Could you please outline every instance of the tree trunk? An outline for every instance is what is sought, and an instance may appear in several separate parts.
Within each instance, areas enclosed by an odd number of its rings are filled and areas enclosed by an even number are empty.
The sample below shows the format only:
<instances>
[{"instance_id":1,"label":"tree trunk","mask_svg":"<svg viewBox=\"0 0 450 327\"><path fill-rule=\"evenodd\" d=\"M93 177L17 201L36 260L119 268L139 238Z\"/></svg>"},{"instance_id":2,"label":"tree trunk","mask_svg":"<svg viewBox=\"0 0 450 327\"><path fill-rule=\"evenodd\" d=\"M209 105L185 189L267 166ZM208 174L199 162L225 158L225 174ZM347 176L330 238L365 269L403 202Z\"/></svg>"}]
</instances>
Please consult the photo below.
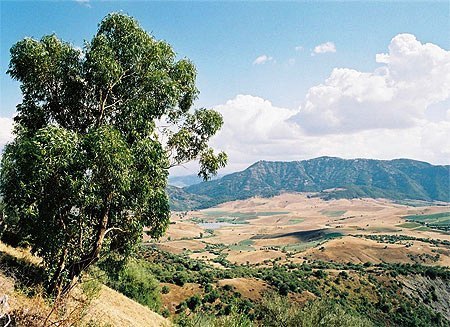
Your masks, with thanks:
<instances>
[{"instance_id":1,"label":"tree trunk","mask_svg":"<svg viewBox=\"0 0 450 327\"><path fill-rule=\"evenodd\" d=\"M79 262L72 264L69 274L69 278L70 282L64 286L63 290L63 294L69 291L80 275L84 271L91 265L95 263L99 260L102 247L106 233L109 219L109 214L112 197L112 193L109 193L106 199L104 208L101 214L99 224L98 224L96 237L90 253L82 258Z\"/></svg>"},{"instance_id":2,"label":"tree trunk","mask_svg":"<svg viewBox=\"0 0 450 327\"><path fill-rule=\"evenodd\" d=\"M61 255L58 265L57 269L53 275L51 280L47 289L48 294L52 294L56 292L57 292L56 296L59 296L61 289L62 280L61 276L66 264L66 261L68 252L67 248L66 248Z\"/></svg>"}]
</instances>

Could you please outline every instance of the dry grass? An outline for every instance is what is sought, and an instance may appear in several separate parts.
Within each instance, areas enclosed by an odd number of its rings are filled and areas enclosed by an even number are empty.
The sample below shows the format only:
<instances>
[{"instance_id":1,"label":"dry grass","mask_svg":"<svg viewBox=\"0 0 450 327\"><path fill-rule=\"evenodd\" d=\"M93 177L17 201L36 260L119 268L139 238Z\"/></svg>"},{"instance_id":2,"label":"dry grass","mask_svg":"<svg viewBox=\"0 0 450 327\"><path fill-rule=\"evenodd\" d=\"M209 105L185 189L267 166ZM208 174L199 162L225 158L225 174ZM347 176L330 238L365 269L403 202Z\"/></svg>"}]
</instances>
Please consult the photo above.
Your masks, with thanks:
<instances>
[{"instance_id":1,"label":"dry grass","mask_svg":"<svg viewBox=\"0 0 450 327\"><path fill-rule=\"evenodd\" d=\"M200 294L201 295L203 291L198 284L186 283L185 285L181 286L176 285L172 284L163 283L162 286L169 286L170 290L168 294L163 294L162 297L163 307L167 308L173 314L176 310L176 306L188 298L196 294Z\"/></svg>"},{"instance_id":2,"label":"dry grass","mask_svg":"<svg viewBox=\"0 0 450 327\"><path fill-rule=\"evenodd\" d=\"M10 269L3 259L14 260L28 266L27 271L33 268L37 271L40 260L30 254L28 250L8 246L0 242L0 256L2 264L0 268L0 296L7 295L9 307L8 312L16 326L47 326L56 325L61 327L68 326L82 326L92 322L95 326L137 326L170 326L170 322L158 314L115 291L103 285L98 294L83 293L80 287L76 287L65 299L55 303L45 297L42 288L39 284L28 286L18 281L25 280L24 276L17 276L22 271Z\"/></svg>"},{"instance_id":3,"label":"dry grass","mask_svg":"<svg viewBox=\"0 0 450 327\"><path fill-rule=\"evenodd\" d=\"M333 260L349 262L383 261L394 262L413 262L408 256L421 253L413 247L383 244L362 239L353 239L345 238L344 242L337 240L324 240L324 245L310 244L317 248L308 250L308 246L301 246L302 241L295 236L298 232L318 230L326 230L333 233L370 235L375 234L393 234L450 241L450 236L431 230L423 230L398 227L405 222L404 216L419 213L433 213L450 211L450 205L446 206L413 207L394 203L383 199L344 199L327 201L317 198L309 198L304 194L283 194L272 198L254 198L224 203L215 208L189 213L184 217L174 216L168 232L173 242L161 242L160 247L174 253L180 253L185 249L196 250L200 249L199 241L174 243L174 239L197 237L202 230L199 226L188 220L197 217L208 217L208 220L214 220L214 216L206 212L242 213L261 212L290 212L285 215L269 215L247 220L247 224L238 224L231 226L224 226L214 231L214 235L200 240L204 243L232 246L248 239L253 239L252 248L257 251L226 251L228 261L239 263L261 263L265 260L284 256L281 251L282 246L290 245L289 251L300 252L292 261L297 262L302 257L308 254L310 259ZM450 265L450 249L444 247L434 249L434 254L441 253L438 263L426 262L426 264ZM269 252L260 251L267 247L279 247L280 251L273 249ZM210 256L204 252L198 258L209 261ZM424 252L431 254L429 246L423 245ZM317 250L323 245L328 250L322 251ZM291 220L299 222L294 224L290 223Z\"/></svg>"},{"instance_id":4,"label":"dry grass","mask_svg":"<svg viewBox=\"0 0 450 327\"><path fill-rule=\"evenodd\" d=\"M285 259L287 255L279 251L271 250L257 250L249 252L243 251L230 251L227 258L230 262L240 264L246 264L247 262L250 264L262 263L265 260L270 260L279 258Z\"/></svg>"},{"instance_id":5,"label":"dry grass","mask_svg":"<svg viewBox=\"0 0 450 327\"><path fill-rule=\"evenodd\" d=\"M218 281L218 285L221 286L229 285L233 287L233 289L241 294L245 298L252 300L260 300L264 292L268 290L269 286L268 284L260 280L248 278L236 278L232 279L226 279Z\"/></svg>"},{"instance_id":6,"label":"dry grass","mask_svg":"<svg viewBox=\"0 0 450 327\"><path fill-rule=\"evenodd\" d=\"M314 248L309 250L304 253L297 255L299 256L326 261L362 263L368 262L377 263L383 262L392 263L415 263L411 256L427 255L430 257L437 255L432 250L436 248L427 243L417 241L411 242L407 242L412 245L407 247L405 244L391 244L379 243L375 241L366 239L347 236L343 238L332 240L323 245L322 249ZM440 259L436 262L429 260L422 261L421 264L449 266L450 262L450 256L445 255L440 255Z\"/></svg>"},{"instance_id":7,"label":"dry grass","mask_svg":"<svg viewBox=\"0 0 450 327\"><path fill-rule=\"evenodd\" d=\"M96 320L108 325L122 327L147 327L170 326L170 322L166 319L142 305L133 301L125 296L105 286L103 286L97 299L95 299L89 309L87 317L95 317Z\"/></svg>"}]
</instances>

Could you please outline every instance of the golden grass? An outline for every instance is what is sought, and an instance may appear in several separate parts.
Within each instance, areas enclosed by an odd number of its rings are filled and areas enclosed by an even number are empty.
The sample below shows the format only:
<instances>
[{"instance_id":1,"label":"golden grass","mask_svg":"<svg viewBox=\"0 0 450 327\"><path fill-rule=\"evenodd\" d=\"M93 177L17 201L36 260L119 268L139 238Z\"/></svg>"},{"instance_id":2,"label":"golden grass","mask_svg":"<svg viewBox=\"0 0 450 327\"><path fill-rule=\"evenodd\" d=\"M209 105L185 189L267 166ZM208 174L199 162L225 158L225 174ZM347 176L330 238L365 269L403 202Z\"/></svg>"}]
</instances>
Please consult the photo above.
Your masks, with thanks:
<instances>
[{"instance_id":1,"label":"golden grass","mask_svg":"<svg viewBox=\"0 0 450 327\"><path fill-rule=\"evenodd\" d=\"M268 290L269 285L261 280L254 279L250 278L235 278L231 279L226 279L218 281L218 285L221 286L229 285L233 287L235 291L239 292L245 298L252 300L260 300L264 292Z\"/></svg>"},{"instance_id":2,"label":"golden grass","mask_svg":"<svg viewBox=\"0 0 450 327\"><path fill-rule=\"evenodd\" d=\"M120 327L148 327L171 326L169 321L158 314L152 311L148 308L105 286L103 286L98 297L94 300L89 309L87 317L95 317L96 320L108 325Z\"/></svg>"},{"instance_id":3,"label":"golden grass","mask_svg":"<svg viewBox=\"0 0 450 327\"><path fill-rule=\"evenodd\" d=\"M99 294L92 299L86 298L79 287L74 289L62 305L58 306L56 310L52 311L52 302L45 297L43 292L39 285L33 287L33 295L29 295L19 289L14 275L6 276L7 266L2 266L0 270L0 296L8 295L9 315L16 317L18 326L48 326L52 325L64 326L85 325L89 322L93 322L97 326L112 326L123 327L128 326L143 327L170 326L171 322L144 306L105 286L101 287ZM42 260L35 257L26 249L14 248L0 242L0 255L9 256L25 263L38 266ZM47 314L52 313L46 323Z\"/></svg>"},{"instance_id":4,"label":"golden grass","mask_svg":"<svg viewBox=\"0 0 450 327\"><path fill-rule=\"evenodd\" d=\"M201 289L200 285L191 283L187 283L182 286L174 285L175 284L162 283L162 286L168 286L170 290L168 294L163 294L162 297L163 306L169 310L173 314L176 310L176 306L188 298L196 294L202 294L203 290Z\"/></svg>"},{"instance_id":5,"label":"golden grass","mask_svg":"<svg viewBox=\"0 0 450 327\"><path fill-rule=\"evenodd\" d=\"M229 247L249 239L253 240L252 248L256 250L252 252L244 251L240 252L224 250L228 260L240 264L248 262L262 264L264 260L283 257L280 263L289 261L298 262L307 254L309 259L334 260L349 262L380 262L384 260L391 262L414 262L407 256L421 253L414 249L399 245L382 244L362 239L355 239L340 245L338 240L327 240L312 250L294 246L301 243L295 235L299 232L311 230L325 230L329 233L340 233L344 235L355 234L369 235L374 234L395 234L421 238L437 239L450 241L450 236L431 230L425 230L402 228L397 226L405 222L404 216L419 213L436 213L450 210L450 205L444 206L414 207L397 204L385 199L345 199L326 201L319 198L309 198L304 194L284 194L270 198L254 198L229 202L204 211L190 212L185 216L181 217L174 215L168 232L172 237L172 242L160 241L160 247L173 253L181 253L184 249L199 250L199 245L195 243L189 244L185 242L173 243L174 239L188 239L197 235L200 227L188 219L206 216L204 212L212 211L231 212L290 212L286 215L264 216L248 220L246 224L239 224L224 227L214 230L214 235L202 238L202 243L221 244ZM434 255L439 252L440 256L439 262L425 262L425 264L438 264L448 266L450 262L449 247L441 246L433 250ZM303 251L291 259L284 259L281 248L291 244L291 252ZM326 216L323 212L344 212L338 216ZM289 223L291 219L298 219L302 219L301 223L295 224ZM272 247L273 252L259 252L267 247ZM206 251L197 258L208 260ZM317 250L323 245L328 250L322 251ZM431 254L429 247L425 246L425 252Z\"/></svg>"}]
</instances>

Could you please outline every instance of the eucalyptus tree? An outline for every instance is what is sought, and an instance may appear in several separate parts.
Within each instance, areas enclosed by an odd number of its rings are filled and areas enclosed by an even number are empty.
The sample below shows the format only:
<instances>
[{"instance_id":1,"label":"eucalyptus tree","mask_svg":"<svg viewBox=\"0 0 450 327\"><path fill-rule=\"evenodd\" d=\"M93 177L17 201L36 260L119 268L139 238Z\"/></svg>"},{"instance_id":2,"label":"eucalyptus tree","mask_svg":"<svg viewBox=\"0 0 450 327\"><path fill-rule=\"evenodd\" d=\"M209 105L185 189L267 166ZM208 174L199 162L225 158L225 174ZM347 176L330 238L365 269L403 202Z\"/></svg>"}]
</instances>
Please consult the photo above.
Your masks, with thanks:
<instances>
[{"instance_id":1,"label":"eucalyptus tree","mask_svg":"<svg viewBox=\"0 0 450 327\"><path fill-rule=\"evenodd\" d=\"M132 17L112 12L102 20L95 36L80 50L52 34L37 40L27 37L12 46L8 74L20 83L24 99L17 107L15 121L15 139L6 146L2 158L0 188L6 208L8 225L30 244L34 252L42 258L49 277L48 286L50 292L64 290L90 266L104 256L111 253L120 258L126 258L141 239L144 226L152 237L160 237L165 231L169 222L169 209L168 198L165 191L169 168L193 160L199 160L199 176L207 179L226 163L226 153L215 153L207 143L223 124L221 114L209 109L191 109L198 94L195 84L196 70L192 62L186 59L177 60L174 50L166 42L155 40Z\"/></svg>"}]
</instances>

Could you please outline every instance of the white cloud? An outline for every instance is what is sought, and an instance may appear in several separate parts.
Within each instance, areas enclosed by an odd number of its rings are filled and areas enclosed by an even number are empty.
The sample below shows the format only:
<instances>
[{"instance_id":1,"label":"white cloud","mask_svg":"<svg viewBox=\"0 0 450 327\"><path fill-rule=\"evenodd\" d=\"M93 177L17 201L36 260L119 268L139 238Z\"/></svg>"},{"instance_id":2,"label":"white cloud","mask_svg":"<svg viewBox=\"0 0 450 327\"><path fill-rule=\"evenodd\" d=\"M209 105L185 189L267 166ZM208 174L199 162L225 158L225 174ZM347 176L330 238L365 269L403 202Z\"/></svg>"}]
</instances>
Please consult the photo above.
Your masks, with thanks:
<instances>
[{"instance_id":1,"label":"white cloud","mask_svg":"<svg viewBox=\"0 0 450 327\"><path fill-rule=\"evenodd\" d=\"M304 49L303 46L296 46L295 49L295 51L302 51Z\"/></svg>"},{"instance_id":2,"label":"white cloud","mask_svg":"<svg viewBox=\"0 0 450 327\"><path fill-rule=\"evenodd\" d=\"M4 117L0 117L0 152L2 152L4 147L8 142L12 141L13 137L12 131L13 129L13 119L11 118Z\"/></svg>"},{"instance_id":3,"label":"white cloud","mask_svg":"<svg viewBox=\"0 0 450 327\"><path fill-rule=\"evenodd\" d=\"M89 8L91 8L90 0L76 0L74 1Z\"/></svg>"},{"instance_id":4,"label":"white cloud","mask_svg":"<svg viewBox=\"0 0 450 327\"><path fill-rule=\"evenodd\" d=\"M376 56L376 60L384 65L372 72L363 72L346 68L335 68L325 82L310 88L298 114L292 118L307 134L315 134L351 133L357 131L381 128L399 129L417 126L420 120L427 120L432 112L428 108L432 106L436 107L433 111L439 110L436 105L443 101L448 101L450 94L450 52L430 43L422 44L411 34L401 34L394 37L389 46L389 53Z\"/></svg>"},{"instance_id":5,"label":"white cloud","mask_svg":"<svg viewBox=\"0 0 450 327\"><path fill-rule=\"evenodd\" d=\"M450 156L450 120L446 121L433 122L425 120L418 120L416 125L406 128L384 128L355 131L350 134L341 133L323 135L307 133L291 120L299 111L274 106L270 101L249 95L239 95L223 104L215 107L224 117L224 125L221 131L212 140L213 147L227 152L229 156L229 164L222 172L230 172L244 169L251 164L259 160L287 161L308 159L324 155L348 158L368 158L381 159L410 158L440 164L447 164ZM180 175L188 173L179 171Z\"/></svg>"},{"instance_id":6,"label":"white cloud","mask_svg":"<svg viewBox=\"0 0 450 327\"><path fill-rule=\"evenodd\" d=\"M331 53L335 53L336 51L336 47L334 43L332 42L327 42L318 45L314 47L312 55L316 54Z\"/></svg>"},{"instance_id":7,"label":"white cloud","mask_svg":"<svg viewBox=\"0 0 450 327\"><path fill-rule=\"evenodd\" d=\"M324 82L309 89L304 101L298 110L276 107L270 101L249 95L239 95L223 104L215 107L224 117L224 127L212 141L212 145L219 150L225 150L229 156L229 164L223 172L240 170L259 160L302 160L325 155L347 158L365 158L382 159L409 158L439 164L449 164L450 152L450 52L430 43L422 44L412 35L400 33L391 40L388 53L375 56L377 62L383 65L372 72L363 72L346 68L336 68Z\"/></svg>"},{"instance_id":8,"label":"white cloud","mask_svg":"<svg viewBox=\"0 0 450 327\"><path fill-rule=\"evenodd\" d=\"M264 54L264 55L259 56L253 61L253 65L258 65L263 64L267 62L273 61L273 57L269 56L268 56Z\"/></svg>"}]
</instances>

